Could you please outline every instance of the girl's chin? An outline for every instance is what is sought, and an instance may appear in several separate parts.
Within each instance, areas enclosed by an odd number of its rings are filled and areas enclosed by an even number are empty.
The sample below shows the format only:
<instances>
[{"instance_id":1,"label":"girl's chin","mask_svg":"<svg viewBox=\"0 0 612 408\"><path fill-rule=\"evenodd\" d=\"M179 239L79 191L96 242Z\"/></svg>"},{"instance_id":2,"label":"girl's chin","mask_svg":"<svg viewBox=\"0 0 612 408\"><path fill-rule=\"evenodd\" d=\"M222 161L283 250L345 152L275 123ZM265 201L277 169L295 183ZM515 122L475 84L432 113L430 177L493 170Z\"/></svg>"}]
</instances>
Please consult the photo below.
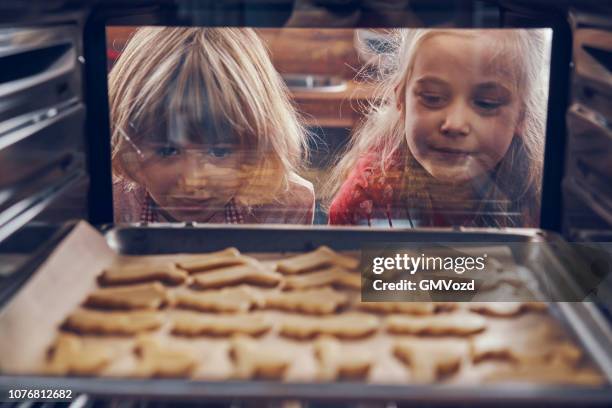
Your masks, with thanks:
<instances>
[{"instance_id":1,"label":"girl's chin","mask_svg":"<svg viewBox=\"0 0 612 408\"><path fill-rule=\"evenodd\" d=\"M200 212L190 212L170 213L171 216L176 220L180 222L198 222L203 223L210 222L213 217L214 217L215 213L207 213L203 214L200 210Z\"/></svg>"},{"instance_id":2,"label":"girl's chin","mask_svg":"<svg viewBox=\"0 0 612 408\"><path fill-rule=\"evenodd\" d=\"M174 219L181 222L185 221L200 222L207 222L216 214L220 211L223 211L223 208L218 209L207 208L205 211L201 208L195 207L191 207L178 206L171 208L166 208L166 212Z\"/></svg>"},{"instance_id":3,"label":"girl's chin","mask_svg":"<svg viewBox=\"0 0 612 408\"><path fill-rule=\"evenodd\" d=\"M428 166L424 166L428 173L437 180L445 183L456 184L460 184L468 182L482 175L482 172L477 171L464 166L448 166L430 165Z\"/></svg>"}]
</instances>

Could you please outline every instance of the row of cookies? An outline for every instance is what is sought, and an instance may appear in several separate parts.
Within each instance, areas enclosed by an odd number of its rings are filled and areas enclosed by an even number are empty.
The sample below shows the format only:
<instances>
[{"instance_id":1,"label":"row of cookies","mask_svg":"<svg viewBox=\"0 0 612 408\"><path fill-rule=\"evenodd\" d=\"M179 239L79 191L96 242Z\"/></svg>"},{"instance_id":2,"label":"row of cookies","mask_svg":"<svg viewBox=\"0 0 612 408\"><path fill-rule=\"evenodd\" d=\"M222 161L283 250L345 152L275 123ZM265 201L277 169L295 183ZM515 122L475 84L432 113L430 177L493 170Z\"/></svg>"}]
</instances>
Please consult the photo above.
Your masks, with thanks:
<instances>
[{"instance_id":1,"label":"row of cookies","mask_svg":"<svg viewBox=\"0 0 612 408\"><path fill-rule=\"evenodd\" d=\"M264 313L209 314L192 312L173 313L168 320L164 311L143 310L133 311L103 311L79 309L68 315L62 326L65 330L87 335L132 335L156 330L162 327L166 320L170 321L171 333L184 336L229 336L237 334L259 335L272 331L287 337L306 339L325 334L342 338L364 338L382 330L392 334L445 335L463 336L483 331L486 327L486 320L479 315L467 313L458 313L423 316L390 315L383 319L369 313L351 312L321 316L310 316L299 314L286 314L272 318Z\"/></svg>"},{"instance_id":2,"label":"row of cookies","mask_svg":"<svg viewBox=\"0 0 612 408\"><path fill-rule=\"evenodd\" d=\"M309 318L305 316L292 316L289 322L282 326L280 332L288 337L304 339L323 334L347 338L363 337L372 333L380 326L380 322L373 319L371 315L344 314L323 318ZM429 335L466 335L483 331L486 321L474 314L458 314L454 313L415 317L392 315L385 320L389 333ZM203 335L230 336L238 333L259 335L270 330L271 326L262 319L252 315L239 314L227 316L219 315L187 314L174 322L173 333L185 336L199 336ZM143 312L119 313L123 317L130 316L131 321L123 318L116 318L115 313L98 315L103 321L97 323L108 325L108 318L119 326L118 333L133 333L140 328L150 328L151 316ZM382 303L361 304L379 312L397 313L401 311L420 314L432 313L436 308L451 309L456 305L415 304L390 302ZM481 345L474 348L473 357L476 362L492 357L524 363L526 359L507 345L498 345L497 349L485 348ZM492 314L515 315L519 311L532 308L539 309L537 305L513 304L493 304L470 305L476 309L484 311L491 307ZM405 349L396 344L393 352L398 358L407 359ZM72 316L69 322L77 325L77 330L83 331L83 326L78 327L78 316ZM84 332L98 332L101 326L96 328L88 328ZM96 320L90 316L83 316L90 323ZM158 317L154 327L161 325L162 320ZM564 344L560 351L573 349ZM115 330L107 326L103 330ZM446 369L440 369L442 374ZM436 350L428 349L431 353ZM454 355L455 360L460 357Z\"/></svg>"},{"instance_id":3,"label":"row of cookies","mask_svg":"<svg viewBox=\"0 0 612 408\"><path fill-rule=\"evenodd\" d=\"M251 284L256 286L273 287L279 285L287 289L303 289L321 286L334 285L360 290L360 275L354 272L358 266L359 260L340 254L327 247L323 246L311 252L282 260L270 268L254 258L241 254L236 248L228 248L224 250L200 255L184 256L176 262L143 262L116 265L103 271L98 280L100 285L105 286L124 285L157 281L169 285L188 284L196 289L209 289L241 284Z\"/></svg>"},{"instance_id":4,"label":"row of cookies","mask_svg":"<svg viewBox=\"0 0 612 408\"><path fill-rule=\"evenodd\" d=\"M385 350L362 349L357 353L347 347L348 343L329 336L320 336L312 342L312 348L302 349L298 353L312 353L316 364L316 374L308 380L315 381L332 381L340 379L371 381L371 374L382 354L389 352L403 365L410 383L431 383L449 380L463 370L472 368L486 361L494 360L510 363L486 375L483 380L523 379L551 383L598 385L602 383L602 378L592 369L580 365L581 351L569 343L545 344L532 350L533 344L514 344L485 341L475 342L469 339L429 338L404 337L396 339ZM243 335L238 335L228 339L227 358L232 361L231 379L268 379L285 380L291 367L298 358L296 350L289 347L281 347ZM134 369L129 375L139 377L193 377L200 365L210 363L195 348L149 336L140 336L135 339L132 350L137 362ZM106 345L83 342L80 337L62 333L58 338L51 351L48 372L56 374L99 375L117 356L116 350ZM528 359L529 365L523 364Z\"/></svg>"},{"instance_id":5,"label":"row of cookies","mask_svg":"<svg viewBox=\"0 0 612 408\"><path fill-rule=\"evenodd\" d=\"M348 294L326 287L287 292L275 290L266 290L243 284L224 288L201 291L188 290L183 288L170 290L159 283L160 282L98 289L88 295L84 302L84 307L108 310L155 310L168 306L205 312L230 313L246 312L250 310L270 308L313 314L331 314L348 305L350 297Z\"/></svg>"},{"instance_id":6,"label":"row of cookies","mask_svg":"<svg viewBox=\"0 0 612 408\"><path fill-rule=\"evenodd\" d=\"M88 295L84 303L86 307L129 310L142 309L156 309L168 305L207 312L244 312L258 308L273 308L310 314L331 314L349 305L349 297L346 293L334 290L330 287L323 287L285 292L258 289L247 285L229 286L223 288L203 291L181 290L171 292L158 282L141 284L99 289ZM421 315L432 314L438 311L452 310L457 303L411 302L356 302L355 306L360 309L378 313L404 313ZM530 302L475 302L468 304L468 308L479 313L498 316L513 316L526 311L540 311L546 309L546 303Z\"/></svg>"},{"instance_id":7,"label":"row of cookies","mask_svg":"<svg viewBox=\"0 0 612 408\"><path fill-rule=\"evenodd\" d=\"M581 350L569 342L546 338L536 333L533 337L543 339L544 348L535 348L531 342L516 342L516 336L510 337L498 330L493 330L490 336L474 335L483 332L486 326L486 319L477 315L460 312L425 316L392 315L383 320L388 333L403 335L401 341L393 346L393 354L403 361L408 362L406 347L419 351L419 344L438 344L441 336L455 336L451 344L457 344L461 337L466 338L472 362L477 363L490 359L510 361L523 370L530 367L538 367L543 374L542 367L553 364L554 370L565 374L572 367L577 366L582 358ZM314 317L291 315L279 325L278 333L288 338L305 340L321 337L344 339L355 339L373 335L381 326L381 321L373 315L347 313L324 317ZM257 313L245 314L214 315L186 312L176 316L173 320L172 333L188 338L203 336L225 336L229 338L248 335L258 336L271 331L279 320L270 320ZM83 333L124 334L136 334L159 328L163 323L162 313L157 311L108 312L82 311L70 316L67 321L68 327ZM432 361L445 354L432 347L423 349ZM453 361L460 360L459 353L452 353ZM447 369L441 368L440 375L446 373ZM412 362L412 367L423 363ZM412 335L408 342L405 335ZM451 364L443 360L440 364ZM262 349L264 342L256 349ZM593 379L588 374L585 378Z\"/></svg>"},{"instance_id":8,"label":"row of cookies","mask_svg":"<svg viewBox=\"0 0 612 408\"><path fill-rule=\"evenodd\" d=\"M196 349L183 345L169 344L151 336L140 336L135 340L132 351L138 361L131 376L140 377L190 377L201 362ZM266 378L271 379L282 379L296 357L286 348L271 347L246 336L234 336L229 340L228 357L233 361L233 371L230 377L236 379ZM80 337L69 334L60 334L50 351L50 357L46 372L56 374L97 375L109 365L117 353L112 347L84 342ZM318 374L316 379L329 381L344 377L357 378L365 378L374 361L372 354L361 354L359 358L349 357L342 351L340 343L332 338L322 337L312 344L318 366Z\"/></svg>"}]
</instances>

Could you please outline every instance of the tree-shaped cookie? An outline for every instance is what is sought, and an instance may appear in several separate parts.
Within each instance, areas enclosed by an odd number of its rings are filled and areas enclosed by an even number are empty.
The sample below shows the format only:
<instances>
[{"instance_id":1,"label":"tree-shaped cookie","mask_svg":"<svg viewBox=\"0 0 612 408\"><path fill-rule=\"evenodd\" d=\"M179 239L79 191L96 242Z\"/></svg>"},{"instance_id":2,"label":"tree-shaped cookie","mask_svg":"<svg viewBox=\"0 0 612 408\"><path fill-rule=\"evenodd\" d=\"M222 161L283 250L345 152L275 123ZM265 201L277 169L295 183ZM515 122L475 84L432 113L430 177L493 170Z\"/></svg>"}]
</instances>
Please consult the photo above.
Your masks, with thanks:
<instances>
[{"instance_id":1,"label":"tree-shaped cookie","mask_svg":"<svg viewBox=\"0 0 612 408\"><path fill-rule=\"evenodd\" d=\"M332 381L339 378L364 379L367 375L373 363L373 356L369 351L365 350L358 353L349 353L342 348L341 342L332 337L324 336L315 341L314 346L315 355L318 362L318 371L317 378L323 381Z\"/></svg>"},{"instance_id":2,"label":"tree-shaped cookie","mask_svg":"<svg viewBox=\"0 0 612 408\"><path fill-rule=\"evenodd\" d=\"M411 380L417 383L433 383L459 370L463 358L467 353L467 345L465 341L458 339L430 339L426 340L422 339L403 339L395 342L393 346L393 352L395 356L410 368Z\"/></svg>"},{"instance_id":3,"label":"tree-shaped cookie","mask_svg":"<svg viewBox=\"0 0 612 408\"><path fill-rule=\"evenodd\" d=\"M190 375L197 365L197 361L193 351L185 347L180 347L175 345L163 344L158 340L150 337L143 336L137 340L134 350L138 358L138 362L136 370L136 376L143 377L185 377Z\"/></svg>"},{"instance_id":4,"label":"tree-shaped cookie","mask_svg":"<svg viewBox=\"0 0 612 408\"><path fill-rule=\"evenodd\" d=\"M290 366L293 358L289 351L281 347L274 347L262 344L256 340L246 336L237 336L232 339L230 350L230 354L234 363L234 377L238 379L264 378L269 379L282 379Z\"/></svg>"},{"instance_id":5,"label":"tree-shaped cookie","mask_svg":"<svg viewBox=\"0 0 612 408\"><path fill-rule=\"evenodd\" d=\"M87 344L76 335L62 333L57 338L49 350L47 364L44 371L48 374L57 375L82 375L86 376L99 374L110 362L113 356L112 350L108 347L100 344Z\"/></svg>"}]
</instances>

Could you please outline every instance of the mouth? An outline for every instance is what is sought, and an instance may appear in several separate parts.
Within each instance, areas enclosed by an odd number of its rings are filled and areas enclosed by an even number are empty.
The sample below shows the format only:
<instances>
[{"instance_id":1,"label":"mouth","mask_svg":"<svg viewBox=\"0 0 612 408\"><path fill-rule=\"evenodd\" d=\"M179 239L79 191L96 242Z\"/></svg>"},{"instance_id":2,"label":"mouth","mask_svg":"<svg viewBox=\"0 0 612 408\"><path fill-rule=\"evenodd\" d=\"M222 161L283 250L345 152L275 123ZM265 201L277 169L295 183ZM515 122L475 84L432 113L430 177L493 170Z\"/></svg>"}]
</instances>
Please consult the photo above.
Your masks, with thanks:
<instances>
[{"instance_id":1,"label":"mouth","mask_svg":"<svg viewBox=\"0 0 612 408\"><path fill-rule=\"evenodd\" d=\"M430 151L441 160L454 162L455 161L462 161L475 154L475 152L470 150L457 149L457 148L433 146L430 145L429 148Z\"/></svg>"},{"instance_id":2,"label":"mouth","mask_svg":"<svg viewBox=\"0 0 612 408\"><path fill-rule=\"evenodd\" d=\"M472 151L447 147L441 147L429 145L429 149L432 150L432 151L448 155L452 155L463 156L474 154L474 152Z\"/></svg>"}]
</instances>

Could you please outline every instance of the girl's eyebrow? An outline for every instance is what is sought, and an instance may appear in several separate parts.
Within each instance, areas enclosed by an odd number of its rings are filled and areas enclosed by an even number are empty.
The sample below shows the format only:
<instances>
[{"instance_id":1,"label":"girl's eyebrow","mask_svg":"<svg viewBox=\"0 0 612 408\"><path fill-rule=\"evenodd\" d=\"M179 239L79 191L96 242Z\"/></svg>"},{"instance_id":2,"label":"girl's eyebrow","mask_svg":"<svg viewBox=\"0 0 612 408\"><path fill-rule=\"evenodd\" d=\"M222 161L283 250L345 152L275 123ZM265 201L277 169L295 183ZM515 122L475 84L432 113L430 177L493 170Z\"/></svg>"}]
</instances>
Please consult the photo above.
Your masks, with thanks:
<instances>
[{"instance_id":1,"label":"girl's eyebrow","mask_svg":"<svg viewBox=\"0 0 612 408\"><path fill-rule=\"evenodd\" d=\"M448 85L448 82L447 82L442 79L438 77L429 75L425 75L425 76L418 78L415 82L418 84L432 84L446 86Z\"/></svg>"},{"instance_id":2,"label":"girl's eyebrow","mask_svg":"<svg viewBox=\"0 0 612 408\"><path fill-rule=\"evenodd\" d=\"M487 81L489 82L480 83L475 86L479 90L489 91L487 90L495 91L499 91L509 94L507 95L511 94L511 92L506 86L499 82L493 81Z\"/></svg>"}]
</instances>

